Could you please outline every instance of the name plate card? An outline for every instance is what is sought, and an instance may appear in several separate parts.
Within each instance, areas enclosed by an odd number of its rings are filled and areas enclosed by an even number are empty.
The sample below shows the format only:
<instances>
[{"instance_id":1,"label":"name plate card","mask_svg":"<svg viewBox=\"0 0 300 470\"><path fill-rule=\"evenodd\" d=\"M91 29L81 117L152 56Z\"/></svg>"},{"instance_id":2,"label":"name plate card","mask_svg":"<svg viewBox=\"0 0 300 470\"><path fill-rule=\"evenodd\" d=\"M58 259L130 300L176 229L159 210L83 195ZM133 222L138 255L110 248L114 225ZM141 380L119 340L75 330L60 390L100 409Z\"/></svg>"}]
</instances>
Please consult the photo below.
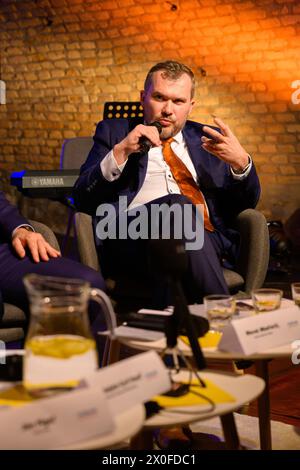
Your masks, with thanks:
<instances>
[{"instance_id":1,"label":"name plate card","mask_svg":"<svg viewBox=\"0 0 300 470\"><path fill-rule=\"evenodd\" d=\"M100 387L86 388L61 394L55 397L37 400L33 403L17 408L0 410L1 430L0 448L8 450L13 449L32 449L37 450L61 448L68 444L85 441L92 438L110 433L115 429L114 419L108 403Z\"/></svg>"},{"instance_id":2,"label":"name plate card","mask_svg":"<svg viewBox=\"0 0 300 470\"><path fill-rule=\"evenodd\" d=\"M222 337L218 347L219 350L242 353L246 355L262 352L268 349L286 344L300 338L300 309L296 306L276 310L269 312L247 317L242 319L232 320L230 324L224 329Z\"/></svg>"},{"instance_id":3,"label":"name plate card","mask_svg":"<svg viewBox=\"0 0 300 470\"><path fill-rule=\"evenodd\" d=\"M157 353L153 351L149 351L121 361L108 367L102 369L87 377L86 380L89 386L96 386L101 387L103 391L112 413L117 414L139 403L144 403L156 395L166 392L171 388L169 373L163 362Z\"/></svg>"}]
</instances>

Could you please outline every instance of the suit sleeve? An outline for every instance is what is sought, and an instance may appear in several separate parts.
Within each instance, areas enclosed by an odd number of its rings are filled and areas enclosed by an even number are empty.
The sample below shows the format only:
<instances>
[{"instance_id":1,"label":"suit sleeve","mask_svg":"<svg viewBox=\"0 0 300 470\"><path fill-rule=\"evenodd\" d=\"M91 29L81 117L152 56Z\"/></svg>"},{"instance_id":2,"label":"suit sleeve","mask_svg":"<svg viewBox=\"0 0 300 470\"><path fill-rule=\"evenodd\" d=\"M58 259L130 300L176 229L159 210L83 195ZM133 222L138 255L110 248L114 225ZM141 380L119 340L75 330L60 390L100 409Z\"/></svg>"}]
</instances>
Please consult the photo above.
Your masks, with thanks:
<instances>
[{"instance_id":1,"label":"suit sleeve","mask_svg":"<svg viewBox=\"0 0 300 470\"><path fill-rule=\"evenodd\" d=\"M21 225L27 225L28 221L19 213L18 209L7 200L3 192L0 192L0 235L2 240L10 240L12 232L17 227Z\"/></svg>"},{"instance_id":2,"label":"suit sleeve","mask_svg":"<svg viewBox=\"0 0 300 470\"><path fill-rule=\"evenodd\" d=\"M94 137L94 144L90 152L86 161L82 166L80 170L80 175L74 186L73 195L76 208L81 211L94 215L97 208L101 203L113 201L118 193L121 178L115 181L108 181L104 176L101 169L101 163L117 142L118 143L128 134L128 125L121 119L101 121L98 125Z\"/></svg>"},{"instance_id":3,"label":"suit sleeve","mask_svg":"<svg viewBox=\"0 0 300 470\"><path fill-rule=\"evenodd\" d=\"M225 164L225 173L223 170L223 178L221 171L219 174L223 184L216 184L212 191L208 190L207 199L208 205L214 219L221 230L225 222L225 226L232 226L238 214L244 210L250 208L255 208L259 200L260 194L260 185L254 163L253 163L249 174L246 178L238 180L232 176L229 165ZM215 173L215 181L218 180Z\"/></svg>"},{"instance_id":4,"label":"suit sleeve","mask_svg":"<svg viewBox=\"0 0 300 470\"><path fill-rule=\"evenodd\" d=\"M258 177L254 163L253 163L249 174L246 178L242 179L235 179L231 174L230 177L231 181L227 188L228 192L228 197L234 209L235 215L248 208L255 208L259 200L261 190L260 189L260 185Z\"/></svg>"}]
</instances>

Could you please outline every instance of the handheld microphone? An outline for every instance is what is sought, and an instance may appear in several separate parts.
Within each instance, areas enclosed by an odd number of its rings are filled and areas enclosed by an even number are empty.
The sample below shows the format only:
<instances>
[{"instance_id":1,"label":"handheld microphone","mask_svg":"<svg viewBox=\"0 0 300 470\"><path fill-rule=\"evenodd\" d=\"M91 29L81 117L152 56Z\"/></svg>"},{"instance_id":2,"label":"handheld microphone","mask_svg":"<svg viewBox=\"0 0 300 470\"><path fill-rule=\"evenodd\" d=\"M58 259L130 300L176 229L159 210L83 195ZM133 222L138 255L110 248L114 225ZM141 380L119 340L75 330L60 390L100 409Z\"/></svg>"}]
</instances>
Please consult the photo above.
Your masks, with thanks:
<instances>
[{"instance_id":1,"label":"handheld microphone","mask_svg":"<svg viewBox=\"0 0 300 470\"><path fill-rule=\"evenodd\" d=\"M142 153L148 153L152 146L152 144L150 140L147 137L143 136L139 138L139 144L140 148L139 152ZM162 130L162 126L161 125L158 121L155 121L147 125L156 127L159 133L160 134Z\"/></svg>"}]
</instances>

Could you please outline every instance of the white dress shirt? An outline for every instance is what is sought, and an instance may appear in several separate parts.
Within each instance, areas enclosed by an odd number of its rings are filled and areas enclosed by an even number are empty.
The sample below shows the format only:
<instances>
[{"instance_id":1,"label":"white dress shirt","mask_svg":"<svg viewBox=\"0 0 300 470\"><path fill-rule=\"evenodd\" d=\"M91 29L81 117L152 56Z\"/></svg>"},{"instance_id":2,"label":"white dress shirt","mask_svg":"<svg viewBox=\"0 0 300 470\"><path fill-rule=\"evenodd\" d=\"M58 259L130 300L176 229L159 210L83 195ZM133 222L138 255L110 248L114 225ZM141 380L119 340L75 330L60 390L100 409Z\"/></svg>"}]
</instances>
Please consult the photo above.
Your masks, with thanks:
<instances>
[{"instance_id":1,"label":"white dress shirt","mask_svg":"<svg viewBox=\"0 0 300 470\"><path fill-rule=\"evenodd\" d=\"M148 153L148 163L146 175L143 185L129 206L129 209L145 204L155 199L171 194L181 194L180 189L173 176L169 166L164 159L162 151L162 146L151 148ZM196 171L190 156L181 131L173 137L174 141L171 143L171 147L175 154L179 157L189 170L195 182L198 183ZM100 165L104 178L109 181L113 181L119 178L127 162L118 165L114 157L113 150L111 150L102 161ZM242 174L237 174L231 169L234 179L242 179L248 176L252 166L251 158L249 156L249 164Z\"/></svg>"},{"instance_id":2,"label":"white dress shirt","mask_svg":"<svg viewBox=\"0 0 300 470\"><path fill-rule=\"evenodd\" d=\"M20 228L24 228L29 231L35 232L35 230L31 225L27 224L22 224L18 226L13 230L13 231L11 235L12 239L13 238L16 231Z\"/></svg>"}]
</instances>

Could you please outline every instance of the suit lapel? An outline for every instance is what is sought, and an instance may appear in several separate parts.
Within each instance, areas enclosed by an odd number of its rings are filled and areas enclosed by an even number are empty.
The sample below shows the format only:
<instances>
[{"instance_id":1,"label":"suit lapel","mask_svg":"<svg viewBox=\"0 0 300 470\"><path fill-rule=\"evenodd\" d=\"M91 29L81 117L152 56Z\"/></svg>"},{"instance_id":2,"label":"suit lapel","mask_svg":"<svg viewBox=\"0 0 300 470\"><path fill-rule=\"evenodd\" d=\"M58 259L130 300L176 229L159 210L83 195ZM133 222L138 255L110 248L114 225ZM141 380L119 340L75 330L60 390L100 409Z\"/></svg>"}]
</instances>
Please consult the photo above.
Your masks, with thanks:
<instances>
[{"instance_id":1,"label":"suit lapel","mask_svg":"<svg viewBox=\"0 0 300 470\"><path fill-rule=\"evenodd\" d=\"M137 154L138 162L138 185L136 195L141 188L144 182L146 175L148 163L148 153L145 153L141 154Z\"/></svg>"},{"instance_id":2,"label":"suit lapel","mask_svg":"<svg viewBox=\"0 0 300 470\"><path fill-rule=\"evenodd\" d=\"M143 153L139 158L139 189L140 189L145 179L147 170L148 162L148 153Z\"/></svg>"},{"instance_id":3,"label":"suit lapel","mask_svg":"<svg viewBox=\"0 0 300 470\"><path fill-rule=\"evenodd\" d=\"M187 145L188 151L194 166L199 180L200 188L201 186L201 181L205 179L205 177L209 172L210 164L210 160L206 151L202 148L201 143L201 136L203 135L200 131L196 132L195 129L189 129L188 122L183 130L183 134L186 145Z\"/></svg>"},{"instance_id":4,"label":"suit lapel","mask_svg":"<svg viewBox=\"0 0 300 470\"><path fill-rule=\"evenodd\" d=\"M148 155L146 154L135 153L130 155L128 163L125 167L120 179L120 181L122 177L122 185L119 192L119 195L126 195L128 198L128 205L130 204L141 188L144 182L146 175L148 160Z\"/></svg>"}]
</instances>

